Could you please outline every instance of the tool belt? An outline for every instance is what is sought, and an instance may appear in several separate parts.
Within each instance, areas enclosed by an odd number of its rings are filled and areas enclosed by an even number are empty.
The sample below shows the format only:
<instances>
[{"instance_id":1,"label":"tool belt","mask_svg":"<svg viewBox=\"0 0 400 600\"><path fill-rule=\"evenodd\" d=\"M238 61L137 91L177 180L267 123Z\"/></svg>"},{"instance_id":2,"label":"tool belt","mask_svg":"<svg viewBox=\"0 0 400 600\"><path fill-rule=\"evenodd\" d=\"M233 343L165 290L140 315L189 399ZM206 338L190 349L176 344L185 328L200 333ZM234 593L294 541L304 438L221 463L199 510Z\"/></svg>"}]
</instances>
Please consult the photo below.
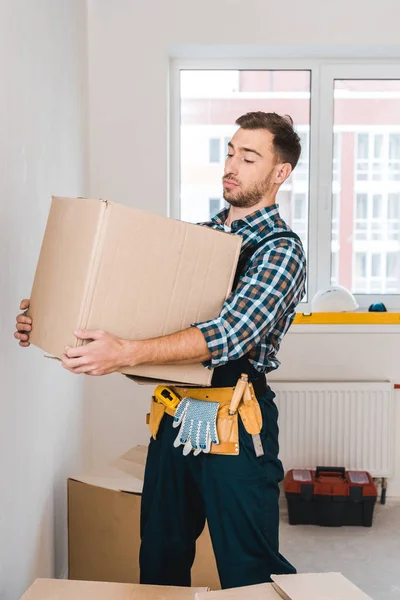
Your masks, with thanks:
<instances>
[{"instance_id":1,"label":"tool belt","mask_svg":"<svg viewBox=\"0 0 400 600\"><path fill-rule=\"evenodd\" d=\"M210 454L239 455L239 441L238 418L239 413L246 431L251 435L256 435L260 433L262 426L262 416L260 407L253 389L253 385L247 381L247 376L242 376L235 387L199 388L171 386L167 388L182 399L186 397L207 402L215 402L219 404L216 422L219 444L211 443ZM159 402L153 396L148 421L151 434L155 440L162 419L165 413L173 417L176 409ZM236 406L232 406L233 399Z\"/></svg>"}]
</instances>

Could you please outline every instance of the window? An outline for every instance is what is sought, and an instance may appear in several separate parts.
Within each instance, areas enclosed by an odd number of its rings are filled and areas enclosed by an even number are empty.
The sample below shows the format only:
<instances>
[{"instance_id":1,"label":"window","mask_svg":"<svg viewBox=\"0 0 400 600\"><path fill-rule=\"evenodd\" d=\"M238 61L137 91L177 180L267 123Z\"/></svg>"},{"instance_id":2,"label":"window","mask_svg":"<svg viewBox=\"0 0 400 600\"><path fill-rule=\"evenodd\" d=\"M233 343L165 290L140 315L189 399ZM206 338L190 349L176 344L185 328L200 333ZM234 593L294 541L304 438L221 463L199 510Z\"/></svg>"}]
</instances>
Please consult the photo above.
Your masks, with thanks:
<instances>
[{"instance_id":1,"label":"window","mask_svg":"<svg viewBox=\"0 0 400 600\"><path fill-rule=\"evenodd\" d=\"M400 309L400 65L360 61L355 64L318 60L214 59L194 61L175 60L171 72L174 79L172 135L178 149L172 161L172 181L173 215L192 222L204 221L223 207L221 180L228 142L236 130L235 119L246 112L256 110L291 115L302 143L302 151L297 167L280 189L277 198L282 216L301 237L307 252L308 270L307 303L321 289L335 283L345 286L354 293L360 306L366 309L373 301L382 300L389 309Z\"/></svg>"},{"instance_id":2,"label":"window","mask_svg":"<svg viewBox=\"0 0 400 600\"><path fill-rule=\"evenodd\" d=\"M210 198L209 201L209 219L210 219L218 213L222 208L222 203L221 198Z\"/></svg>"},{"instance_id":3,"label":"window","mask_svg":"<svg viewBox=\"0 0 400 600\"><path fill-rule=\"evenodd\" d=\"M357 180L367 180L368 169L369 147L369 138L368 134L357 134Z\"/></svg>"},{"instance_id":4,"label":"window","mask_svg":"<svg viewBox=\"0 0 400 600\"><path fill-rule=\"evenodd\" d=\"M365 278L366 278L367 273L366 264L366 253L357 253L356 256L356 278L360 279Z\"/></svg>"},{"instance_id":5,"label":"window","mask_svg":"<svg viewBox=\"0 0 400 600\"><path fill-rule=\"evenodd\" d=\"M368 195L364 193L360 194L357 194L356 213L356 219L359 220L366 220L368 216Z\"/></svg>"},{"instance_id":6,"label":"window","mask_svg":"<svg viewBox=\"0 0 400 600\"><path fill-rule=\"evenodd\" d=\"M298 131L300 139L302 151L297 165L295 170L293 173L293 178L298 181L307 181L309 177L309 135L308 130Z\"/></svg>"},{"instance_id":7,"label":"window","mask_svg":"<svg viewBox=\"0 0 400 600\"><path fill-rule=\"evenodd\" d=\"M220 139L218 138L211 138L209 141L209 162L212 163L219 163L220 161L220 156L221 152L220 145L221 147Z\"/></svg>"},{"instance_id":8,"label":"window","mask_svg":"<svg viewBox=\"0 0 400 600\"><path fill-rule=\"evenodd\" d=\"M389 193L388 196L388 219L392 219L396 220L400 219L400 193Z\"/></svg>"},{"instance_id":9,"label":"window","mask_svg":"<svg viewBox=\"0 0 400 600\"><path fill-rule=\"evenodd\" d=\"M382 195L378 194L380 195L373 195L373 203L372 214L372 218L380 218L382 215Z\"/></svg>"},{"instance_id":10,"label":"window","mask_svg":"<svg viewBox=\"0 0 400 600\"><path fill-rule=\"evenodd\" d=\"M388 167L390 176L390 180L394 180L396 181L400 180L400 134L389 134L389 148Z\"/></svg>"},{"instance_id":11,"label":"window","mask_svg":"<svg viewBox=\"0 0 400 600\"><path fill-rule=\"evenodd\" d=\"M399 273L400 261L400 254L397 252L388 252L386 259L386 277L389 279L394 280L398 277Z\"/></svg>"},{"instance_id":12,"label":"window","mask_svg":"<svg viewBox=\"0 0 400 600\"><path fill-rule=\"evenodd\" d=\"M227 136L223 138L209 138L209 163L223 164L226 158L228 147L228 143L230 142L231 136Z\"/></svg>"},{"instance_id":13,"label":"window","mask_svg":"<svg viewBox=\"0 0 400 600\"><path fill-rule=\"evenodd\" d=\"M299 220L305 220L306 218L306 208L307 204L306 195L304 194L295 194L294 197L294 209L293 213L294 219Z\"/></svg>"},{"instance_id":14,"label":"window","mask_svg":"<svg viewBox=\"0 0 400 600\"><path fill-rule=\"evenodd\" d=\"M340 217L338 260L338 283L350 289L353 293L366 295L360 298L359 303L366 309L373 295L400 294L400 278L396 279L393 254L400 250L400 119L397 113L400 109L400 71L396 78L387 79L378 77L362 78L362 67L359 78L351 76L347 78L333 77L334 67L331 71L334 87L334 106L332 127L335 134L341 130L342 142L342 152L346 157L346 166L354 165L354 177L344 174L340 177L341 185L340 191L342 206L346 208ZM382 300L389 306L400 307L400 296ZM332 218L332 240L337 229ZM351 74L357 71L355 67L347 70ZM355 206L351 212L352 202Z\"/></svg>"},{"instance_id":15,"label":"window","mask_svg":"<svg viewBox=\"0 0 400 600\"><path fill-rule=\"evenodd\" d=\"M388 161L390 153L391 136L386 134L367 133L357 134L358 143L357 144L356 167L356 176L358 181L379 181L387 177L388 170L390 166ZM398 168L400 160L394 159L390 164L392 165L393 175Z\"/></svg>"},{"instance_id":16,"label":"window","mask_svg":"<svg viewBox=\"0 0 400 600\"><path fill-rule=\"evenodd\" d=\"M379 254L372 254L371 269L371 276L374 277L380 277L381 273L381 255Z\"/></svg>"},{"instance_id":17,"label":"window","mask_svg":"<svg viewBox=\"0 0 400 600\"><path fill-rule=\"evenodd\" d=\"M260 109L273 112L281 102L287 102L297 113L293 114L302 144L302 153L297 167L292 176L282 185L277 198L282 215L302 239L306 249L308 244L309 149L310 143L309 129L310 119L310 72L306 70L299 71L275 70L235 70L179 69L180 103L179 119L180 135L180 208L178 216L183 219L198 222L206 220L208 214L217 212L217 199L222 193L222 177L228 144L236 130L235 119L247 112Z\"/></svg>"}]
</instances>

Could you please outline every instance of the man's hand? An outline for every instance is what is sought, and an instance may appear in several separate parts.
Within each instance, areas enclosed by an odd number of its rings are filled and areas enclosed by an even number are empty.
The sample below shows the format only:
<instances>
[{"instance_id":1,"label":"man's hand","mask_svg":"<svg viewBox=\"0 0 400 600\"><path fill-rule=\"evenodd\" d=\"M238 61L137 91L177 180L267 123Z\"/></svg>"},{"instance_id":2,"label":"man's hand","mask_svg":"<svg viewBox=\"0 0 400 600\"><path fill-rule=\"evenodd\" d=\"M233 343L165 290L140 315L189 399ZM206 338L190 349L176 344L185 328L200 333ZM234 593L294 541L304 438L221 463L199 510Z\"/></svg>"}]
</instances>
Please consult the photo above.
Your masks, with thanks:
<instances>
[{"instance_id":1,"label":"man's hand","mask_svg":"<svg viewBox=\"0 0 400 600\"><path fill-rule=\"evenodd\" d=\"M62 357L63 366L73 373L78 374L84 373L99 376L119 371L123 367L134 367L144 364L170 365L175 364L190 364L199 363L210 359L211 355L203 335L198 328L193 327L173 334L141 341L124 340L103 331L75 331L74 334L78 339L91 341L86 345L75 348L65 347L65 353Z\"/></svg>"},{"instance_id":2,"label":"man's hand","mask_svg":"<svg viewBox=\"0 0 400 600\"><path fill-rule=\"evenodd\" d=\"M29 335L31 331L32 327L32 319L26 316L25 312L24 312L16 317L16 331L14 334L15 339L19 340L19 345L23 347L28 347L30 344L29 339ZM23 299L20 304L20 310L26 311L29 307L30 303L30 299Z\"/></svg>"},{"instance_id":3,"label":"man's hand","mask_svg":"<svg viewBox=\"0 0 400 600\"><path fill-rule=\"evenodd\" d=\"M65 368L75 374L86 374L94 376L100 376L116 372L121 368L129 365L128 342L108 333L101 331L75 331L74 334L79 340L92 340L86 345L74 348L67 346L65 348L65 353L62 357L62 363Z\"/></svg>"}]
</instances>

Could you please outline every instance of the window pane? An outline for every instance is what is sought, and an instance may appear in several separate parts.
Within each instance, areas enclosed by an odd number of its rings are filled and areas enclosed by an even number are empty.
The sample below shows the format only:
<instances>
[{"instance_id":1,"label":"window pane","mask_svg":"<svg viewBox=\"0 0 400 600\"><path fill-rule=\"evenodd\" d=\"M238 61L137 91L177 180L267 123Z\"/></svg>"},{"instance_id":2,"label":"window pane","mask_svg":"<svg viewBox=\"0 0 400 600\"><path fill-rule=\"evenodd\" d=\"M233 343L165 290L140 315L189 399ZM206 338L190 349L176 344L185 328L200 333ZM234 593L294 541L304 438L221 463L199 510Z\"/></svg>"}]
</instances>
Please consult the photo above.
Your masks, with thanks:
<instances>
[{"instance_id":1,"label":"window pane","mask_svg":"<svg viewBox=\"0 0 400 600\"><path fill-rule=\"evenodd\" d=\"M389 159L393 159L400 160L400 134L391 134L389 137Z\"/></svg>"},{"instance_id":2,"label":"window pane","mask_svg":"<svg viewBox=\"0 0 400 600\"><path fill-rule=\"evenodd\" d=\"M308 242L309 146L310 106L310 71L238 70L181 70L180 77L181 109L181 154L180 165L181 219L193 222L207 221L210 211L210 200L222 196L222 178L227 144L237 129L234 120L247 112L259 110L291 115L303 143L302 153L298 164L292 175L281 187L277 197L281 215L302 239L306 250Z\"/></svg>"},{"instance_id":3,"label":"window pane","mask_svg":"<svg viewBox=\"0 0 400 600\"><path fill-rule=\"evenodd\" d=\"M389 279L396 279L399 277L400 259L400 253L396 252L388 252L386 259L387 260L386 265L386 277Z\"/></svg>"},{"instance_id":4,"label":"window pane","mask_svg":"<svg viewBox=\"0 0 400 600\"><path fill-rule=\"evenodd\" d=\"M224 139L224 159L225 159L228 152L228 145L230 141L231 137L232 136L226 136Z\"/></svg>"},{"instance_id":5,"label":"window pane","mask_svg":"<svg viewBox=\"0 0 400 600\"><path fill-rule=\"evenodd\" d=\"M399 219L400 217L400 194L396 193L389 193L388 196L388 219Z\"/></svg>"},{"instance_id":6,"label":"window pane","mask_svg":"<svg viewBox=\"0 0 400 600\"><path fill-rule=\"evenodd\" d=\"M381 274L381 255L379 254L372 254L371 269L371 276L374 277L379 277Z\"/></svg>"},{"instance_id":7,"label":"window pane","mask_svg":"<svg viewBox=\"0 0 400 600\"><path fill-rule=\"evenodd\" d=\"M368 159L369 155L369 135L367 134L358 134L357 141L358 141L357 156L358 159Z\"/></svg>"},{"instance_id":8,"label":"window pane","mask_svg":"<svg viewBox=\"0 0 400 600\"><path fill-rule=\"evenodd\" d=\"M210 198L209 201L209 218L211 218L217 214L220 211L221 207L221 199L219 198Z\"/></svg>"},{"instance_id":9,"label":"window pane","mask_svg":"<svg viewBox=\"0 0 400 600\"><path fill-rule=\"evenodd\" d=\"M337 282L355 293L400 293L400 279L395 267L397 259L392 258L400 253L400 80L354 80L336 80L334 88L334 115L333 134L341 136L341 152L346 161L346 171L335 178L335 161L332 166L333 178L332 193L337 195L339 205L342 209L338 217L339 226L332 214L332 253L337 253ZM331 281L336 277L332 271Z\"/></svg>"},{"instance_id":10,"label":"window pane","mask_svg":"<svg viewBox=\"0 0 400 600\"><path fill-rule=\"evenodd\" d=\"M382 158L383 156L383 136L381 135L375 135L374 138L374 158Z\"/></svg>"},{"instance_id":11,"label":"window pane","mask_svg":"<svg viewBox=\"0 0 400 600\"><path fill-rule=\"evenodd\" d=\"M357 253L356 256L356 277L366 277L366 254L364 253Z\"/></svg>"},{"instance_id":12,"label":"window pane","mask_svg":"<svg viewBox=\"0 0 400 600\"><path fill-rule=\"evenodd\" d=\"M308 182L309 172L309 136L308 131L299 131L299 135L301 143L301 154L295 170L292 177L294 179L297 181L303 181Z\"/></svg>"},{"instance_id":13,"label":"window pane","mask_svg":"<svg viewBox=\"0 0 400 600\"><path fill-rule=\"evenodd\" d=\"M220 139L216 138L211 138L209 141L209 162L212 163L219 163L220 161L220 143L221 145Z\"/></svg>"},{"instance_id":14,"label":"window pane","mask_svg":"<svg viewBox=\"0 0 400 600\"><path fill-rule=\"evenodd\" d=\"M368 198L367 194L357 194L356 214L356 218L359 219L366 219L367 217L368 205Z\"/></svg>"},{"instance_id":15,"label":"window pane","mask_svg":"<svg viewBox=\"0 0 400 600\"><path fill-rule=\"evenodd\" d=\"M382 196L380 195L373 195L373 202L372 217L375 218L380 218L382 215Z\"/></svg>"},{"instance_id":16,"label":"window pane","mask_svg":"<svg viewBox=\"0 0 400 600\"><path fill-rule=\"evenodd\" d=\"M294 216L294 219L305 219L306 217L306 211L307 199L305 194L295 194L294 199L294 208L293 212Z\"/></svg>"}]
</instances>

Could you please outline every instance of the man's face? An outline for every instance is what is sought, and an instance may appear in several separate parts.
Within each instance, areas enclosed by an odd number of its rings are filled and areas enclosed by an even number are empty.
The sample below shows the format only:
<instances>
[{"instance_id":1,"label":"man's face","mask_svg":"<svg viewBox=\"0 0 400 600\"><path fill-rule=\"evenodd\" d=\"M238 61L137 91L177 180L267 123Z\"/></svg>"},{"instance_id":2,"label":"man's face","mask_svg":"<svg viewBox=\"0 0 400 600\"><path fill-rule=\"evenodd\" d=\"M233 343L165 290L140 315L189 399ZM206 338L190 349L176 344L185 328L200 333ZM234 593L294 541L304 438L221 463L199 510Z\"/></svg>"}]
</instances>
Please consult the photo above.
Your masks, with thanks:
<instances>
[{"instance_id":1,"label":"man's face","mask_svg":"<svg viewBox=\"0 0 400 600\"><path fill-rule=\"evenodd\" d=\"M228 154L226 159L223 180L223 198L234 207L249 208L256 205L279 185L274 180L274 172L277 168L276 159L272 145L274 135L265 129L249 130L239 128L228 145Z\"/></svg>"}]
</instances>

